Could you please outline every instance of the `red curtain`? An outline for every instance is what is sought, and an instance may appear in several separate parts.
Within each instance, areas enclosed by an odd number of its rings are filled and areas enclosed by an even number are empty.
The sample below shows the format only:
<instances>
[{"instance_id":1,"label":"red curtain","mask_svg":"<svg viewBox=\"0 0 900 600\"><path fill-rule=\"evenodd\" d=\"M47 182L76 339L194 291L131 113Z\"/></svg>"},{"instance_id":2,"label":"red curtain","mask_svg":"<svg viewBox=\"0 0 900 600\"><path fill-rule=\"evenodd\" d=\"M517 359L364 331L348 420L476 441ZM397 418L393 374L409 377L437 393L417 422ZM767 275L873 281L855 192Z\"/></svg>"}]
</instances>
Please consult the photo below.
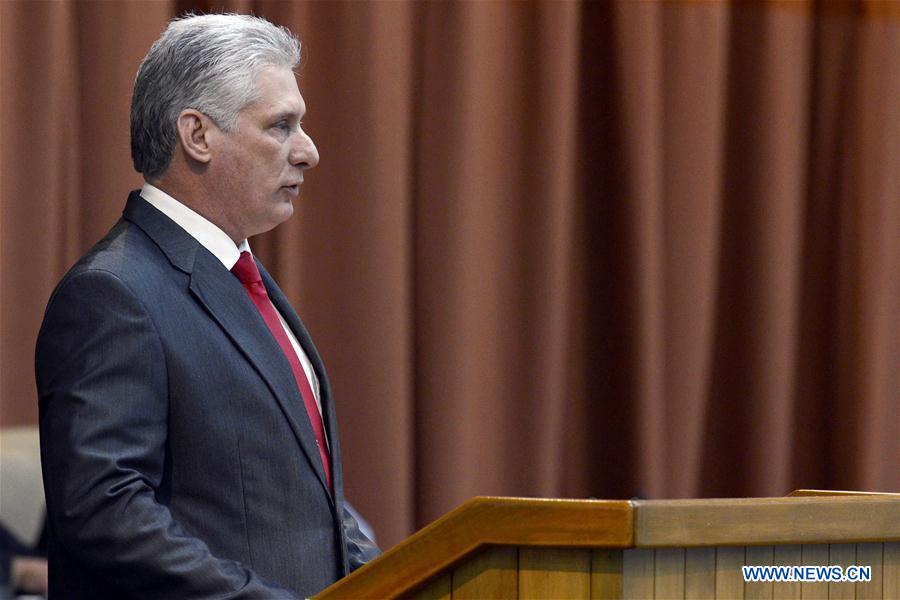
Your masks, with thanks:
<instances>
[{"instance_id":1,"label":"red curtain","mask_svg":"<svg viewBox=\"0 0 900 600\"><path fill-rule=\"evenodd\" d=\"M900 491L900 8L893 2L225 2L13 2L1 3L0 210L0 416L4 425L37 422L32 349L47 298L64 271L112 225L139 178L130 167L128 132L130 89L139 61L170 18L187 10L253 12L292 28L303 39L304 63L298 79L310 111L304 122L322 153L292 221L252 241L317 339L337 394L349 498L371 519L386 547L472 495L647 497L781 495L799 486Z\"/></svg>"}]
</instances>

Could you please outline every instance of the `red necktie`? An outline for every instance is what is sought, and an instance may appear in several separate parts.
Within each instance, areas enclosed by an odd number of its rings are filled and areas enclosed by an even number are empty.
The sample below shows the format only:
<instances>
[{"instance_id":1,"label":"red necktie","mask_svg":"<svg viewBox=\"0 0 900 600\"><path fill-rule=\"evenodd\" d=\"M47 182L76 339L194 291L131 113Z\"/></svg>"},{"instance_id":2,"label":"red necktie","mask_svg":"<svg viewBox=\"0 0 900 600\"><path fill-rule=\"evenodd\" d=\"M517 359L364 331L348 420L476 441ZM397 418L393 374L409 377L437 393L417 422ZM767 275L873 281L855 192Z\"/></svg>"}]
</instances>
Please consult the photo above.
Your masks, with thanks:
<instances>
[{"instance_id":1,"label":"red necktie","mask_svg":"<svg viewBox=\"0 0 900 600\"><path fill-rule=\"evenodd\" d=\"M289 362L308 414L316 439L328 487L332 489L329 455L326 443L322 419L314 395L300 361L268 296L255 261L249 252L243 251L231 271L241 282Z\"/></svg>"}]
</instances>

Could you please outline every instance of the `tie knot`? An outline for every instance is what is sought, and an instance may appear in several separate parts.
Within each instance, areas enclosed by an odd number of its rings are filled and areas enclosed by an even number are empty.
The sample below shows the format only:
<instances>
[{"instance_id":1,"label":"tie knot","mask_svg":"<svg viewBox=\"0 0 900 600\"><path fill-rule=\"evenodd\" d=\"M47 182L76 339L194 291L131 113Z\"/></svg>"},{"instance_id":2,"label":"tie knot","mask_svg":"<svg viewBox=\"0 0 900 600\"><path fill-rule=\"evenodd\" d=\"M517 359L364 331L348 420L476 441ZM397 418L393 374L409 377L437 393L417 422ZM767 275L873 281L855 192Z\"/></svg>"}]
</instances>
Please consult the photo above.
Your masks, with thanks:
<instances>
[{"instance_id":1,"label":"tie knot","mask_svg":"<svg viewBox=\"0 0 900 600\"><path fill-rule=\"evenodd\" d=\"M238 260L232 268L231 271L238 279L243 284L252 284L262 281L258 268L251 254L246 251L242 251Z\"/></svg>"}]
</instances>

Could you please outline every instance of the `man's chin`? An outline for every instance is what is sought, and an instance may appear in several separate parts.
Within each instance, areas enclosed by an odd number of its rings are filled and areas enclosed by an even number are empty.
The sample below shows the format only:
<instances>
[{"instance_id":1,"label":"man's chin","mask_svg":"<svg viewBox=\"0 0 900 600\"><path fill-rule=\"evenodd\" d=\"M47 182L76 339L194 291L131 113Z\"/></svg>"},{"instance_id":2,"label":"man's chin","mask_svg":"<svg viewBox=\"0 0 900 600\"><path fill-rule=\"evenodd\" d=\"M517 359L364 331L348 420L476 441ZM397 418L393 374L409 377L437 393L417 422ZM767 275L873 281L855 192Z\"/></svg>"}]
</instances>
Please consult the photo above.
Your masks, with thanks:
<instances>
[{"instance_id":1,"label":"man's chin","mask_svg":"<svg viewBox=\"0 0 900 600\"><path fill-rule=\"evenodd\" d=\"M277 205L277 210L273 212L271 230L289 219L290 219L294 211L294 207L291 199Z\"/></svg>"},{"instance_id":2,"label":"man's chin","mask_svg":"<svg viewBox=\"0 0 900 600\"><path fill-rule=\"evenodd\" d=\"M260 223L248 233L247 238L253 237L265 233L274 229L289 219L292 215L294 210L293 205L290 200L277 204L277 210L273 210L267 215L269 218L265 224Z\"/></svg>"}]
</instances>

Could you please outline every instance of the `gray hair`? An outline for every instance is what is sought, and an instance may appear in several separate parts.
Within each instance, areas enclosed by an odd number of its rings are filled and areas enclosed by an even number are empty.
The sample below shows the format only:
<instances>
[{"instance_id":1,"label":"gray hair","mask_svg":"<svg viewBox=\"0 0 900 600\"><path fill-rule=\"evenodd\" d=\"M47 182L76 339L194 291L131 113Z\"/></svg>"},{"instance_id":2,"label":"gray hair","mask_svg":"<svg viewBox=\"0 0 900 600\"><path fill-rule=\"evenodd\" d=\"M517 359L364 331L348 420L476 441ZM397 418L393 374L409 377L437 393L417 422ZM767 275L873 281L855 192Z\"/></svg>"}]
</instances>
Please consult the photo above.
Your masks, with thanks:
<instances>
[{"instance_id":1,"label":"gray hair","mask_svg":"<svg viewBox=\"0 0 900 600\"><path fill-rule=\"evenodd\" d=\"M177 139L176 125L179 114L188 107L209 116L224 131L234 131L239 111L259 97L253 80L260 68L270 66L295 69L300 62L300 42L287 28L276 26L264 19L248 15L226 14L190 15L172 21L152 46L139 67L135 80L131 108L131 150L135 169L149 178L158 177L166 171L172 158Z\"/></svg>"}]
</instances>

